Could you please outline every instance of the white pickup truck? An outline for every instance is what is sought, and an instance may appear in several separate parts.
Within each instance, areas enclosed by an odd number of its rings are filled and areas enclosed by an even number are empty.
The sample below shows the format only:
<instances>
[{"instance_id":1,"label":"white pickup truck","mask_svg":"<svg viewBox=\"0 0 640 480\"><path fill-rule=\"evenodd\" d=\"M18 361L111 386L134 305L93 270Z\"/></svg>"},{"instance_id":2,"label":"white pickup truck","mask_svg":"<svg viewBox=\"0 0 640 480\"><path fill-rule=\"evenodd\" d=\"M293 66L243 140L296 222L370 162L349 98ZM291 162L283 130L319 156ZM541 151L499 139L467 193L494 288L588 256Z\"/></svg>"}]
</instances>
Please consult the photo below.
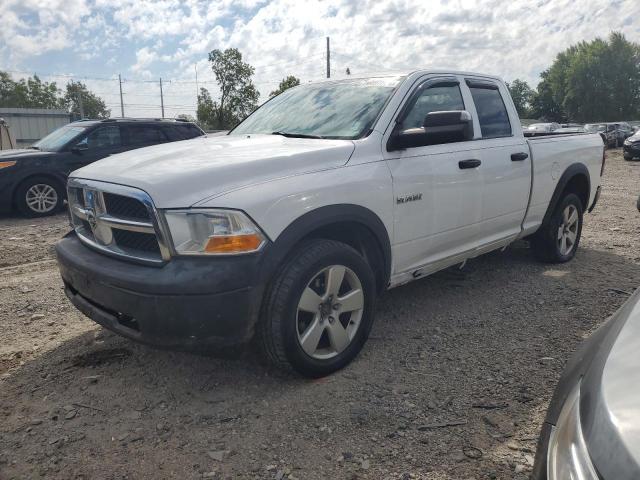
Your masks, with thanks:
<instances>
[{"instance_id":1,"label":"white pickup truck","mask_svg":"<svg viewBox=\"0 0 640 480\"><path fill-rule=\"evenodd\" d=\"M480 74L424 70L405 74L322 82L295 87L268 101L227 135L165 144L115 155L75 171L68 180L68 199L73 230L57 244L57 256L68 297L79 310L105 327L137 341L172 348L237 344L255 337L270 361L310 376L325 375L348 364L362 348L372 327L377 296L387 290L527 237L539 259L551 262L568 262L578 249L584 212L595 207L604 163L604 146L598 134L553 135L526 140L508 90L500 79Z\"/></svg>"}]
</instances>

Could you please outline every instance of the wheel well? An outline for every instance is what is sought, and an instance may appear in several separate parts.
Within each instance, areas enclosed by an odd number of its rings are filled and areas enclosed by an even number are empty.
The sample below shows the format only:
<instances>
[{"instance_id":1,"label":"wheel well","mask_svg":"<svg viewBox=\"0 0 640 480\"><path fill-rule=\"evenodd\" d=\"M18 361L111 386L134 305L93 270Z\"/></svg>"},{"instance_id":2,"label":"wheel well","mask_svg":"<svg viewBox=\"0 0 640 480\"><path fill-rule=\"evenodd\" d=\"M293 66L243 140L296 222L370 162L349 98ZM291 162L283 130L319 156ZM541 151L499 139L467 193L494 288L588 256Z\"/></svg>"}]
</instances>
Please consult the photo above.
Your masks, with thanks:
<instances>
[{"instance_id":1,"label":"wheel well","mask_svg":"<svg viewBox=\"0 0 640 480\"><path fill-rule=\"evenodd\" d=\"M51 174L41 174L39 173L30 175L24 178L17 183L12 193L12 195L14 206L17 199L16 197L17 193L22 186L28 181L35 178L46 178L50 180L56 184L62 190L63 194L63 198L66 198L66 191L64 181Z\"/></svg>"},{"instance_id":2,"label":"wheel well","mask_svg":"<svg viewBox=\"0 0 640 480\"><path fill-rule=\"evenodd\" d=\"M389 272L386 272L385 261L382 248L374 233L366 225L353 221L346 221L333 223L317 228L306 235L302 240L320 238L334 240L347 244L359 252L367 261L373 270L376 280L377 292L382 293L386 288L389 278L388 279Z\"/></svg>"},{"instance_id":3,"label":"wheel well","mask_svg":"<svg viewBox=\"0 0 640 480\"><path fill-rule=\"evenodd\" d=\"M583 206L583 210L587 210L589 206L588 204L589 200L590 193L589 180L585 175L581 174L576 174L568 181L563 191L563 197L567 194L572 193L576 194L581 200Z\"/></svg>"}]
</instances>

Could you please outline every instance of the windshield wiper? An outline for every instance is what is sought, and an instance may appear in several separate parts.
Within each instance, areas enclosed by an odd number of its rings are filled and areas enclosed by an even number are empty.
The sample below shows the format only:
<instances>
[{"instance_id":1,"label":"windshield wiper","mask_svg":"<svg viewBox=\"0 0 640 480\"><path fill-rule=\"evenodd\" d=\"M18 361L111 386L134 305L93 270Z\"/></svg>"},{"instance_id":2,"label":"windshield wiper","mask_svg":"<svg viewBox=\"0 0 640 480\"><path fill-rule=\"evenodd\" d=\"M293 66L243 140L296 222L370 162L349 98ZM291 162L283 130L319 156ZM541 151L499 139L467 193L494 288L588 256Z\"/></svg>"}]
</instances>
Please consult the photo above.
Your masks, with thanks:
<instances>
[{"instance_id":1,"label":"windshield wiper","mask_svg":"<svg viewBox=\"0 0 640 480\"><path fill-rule=\"evenodd\" d=\"M289 138L301 138L318 139L322 139L325 137L315 135L311 135L298 133L292 133L286 132L276 131L271 133L273 135L280 135Z\"/></svg>"},{"instance_id":2,"label":"windshield wiper","mask_svg":"<svg viewBox=\"0 0 640 480\"><path fill-rule=\"evenodd\" d=\"M41 150L39 147L35 146L31 146L28 148L36 150Z\"/></svg>"}]
</instances>

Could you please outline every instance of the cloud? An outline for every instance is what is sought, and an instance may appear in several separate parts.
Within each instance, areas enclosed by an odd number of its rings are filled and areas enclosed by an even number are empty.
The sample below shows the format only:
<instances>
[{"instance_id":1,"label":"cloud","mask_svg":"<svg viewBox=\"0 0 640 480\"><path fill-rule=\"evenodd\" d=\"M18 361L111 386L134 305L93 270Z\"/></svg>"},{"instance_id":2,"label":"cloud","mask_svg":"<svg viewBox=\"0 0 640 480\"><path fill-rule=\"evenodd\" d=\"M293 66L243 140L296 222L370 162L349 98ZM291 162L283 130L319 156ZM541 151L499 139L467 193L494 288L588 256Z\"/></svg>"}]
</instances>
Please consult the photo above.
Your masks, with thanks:
<instances>
[{"instance_id":1,"label":"cloud","mask_svg":"<svg viewBox=\"0 0 640 480\"><path fill-rule=\"evenodd\" d=\"M347 66L354 75L370 71L403 70L422 68L451 68L497 74L507 79L522 78L535 86L540 72L549 66L558 52L579 41L607 36L611 30L621 30L631 40L640 42L640 27L629 19L640 18L640 3L636 0L583 0L577 8L575 0L474 0L434 1L416 0L217 0L94 0L90 3L84 0L0 0L0 17L4 26L0 31L0 64L29 68L30 60L48 51L61 51L82 70L84 61L102 57L110 59L95 76L111 76L118 71L133 78L162 77L168 79L169 102L186 108L195 103L194 65L198 65L199 85L215 90L211 71L207 67L207 53L214 48L237 47L255 68L255 81L263 95L274 89L281 78L293 73L304 81L322 78L325 73L325 36L331 36L332 76L343 77ZM141 83L138 103L145 102ZM127 88L137 93L132 81Z\"/></svg>"}]
</instances>

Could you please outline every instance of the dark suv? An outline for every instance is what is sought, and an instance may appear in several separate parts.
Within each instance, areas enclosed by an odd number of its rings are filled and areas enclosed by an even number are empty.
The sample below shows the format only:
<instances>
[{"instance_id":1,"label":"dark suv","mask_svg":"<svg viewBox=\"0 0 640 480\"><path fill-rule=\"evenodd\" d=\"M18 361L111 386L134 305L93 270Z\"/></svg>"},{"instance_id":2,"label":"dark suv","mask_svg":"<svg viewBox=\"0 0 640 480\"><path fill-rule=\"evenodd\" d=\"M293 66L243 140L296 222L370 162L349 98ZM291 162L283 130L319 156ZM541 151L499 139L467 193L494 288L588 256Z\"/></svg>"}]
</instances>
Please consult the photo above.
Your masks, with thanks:
<instances>
[{"instance_id":1,"label":"dark suv","mask_svg":"<svg viewBox=\"0 0 640 480\"><path fill-rule=\"evenodd\" d=\"M67 177L70 172L95 161L116 153L162 143L190 139L205 134L198 126L189 122L177 120L143 119L109 119L105 120L84 120L72 123L56 130L28 149L0 151L0 211L8 211L14 208L29 217L37 217L49 215L60 209L66 196L65 186Z\"/></svg>"}]
</instances>

